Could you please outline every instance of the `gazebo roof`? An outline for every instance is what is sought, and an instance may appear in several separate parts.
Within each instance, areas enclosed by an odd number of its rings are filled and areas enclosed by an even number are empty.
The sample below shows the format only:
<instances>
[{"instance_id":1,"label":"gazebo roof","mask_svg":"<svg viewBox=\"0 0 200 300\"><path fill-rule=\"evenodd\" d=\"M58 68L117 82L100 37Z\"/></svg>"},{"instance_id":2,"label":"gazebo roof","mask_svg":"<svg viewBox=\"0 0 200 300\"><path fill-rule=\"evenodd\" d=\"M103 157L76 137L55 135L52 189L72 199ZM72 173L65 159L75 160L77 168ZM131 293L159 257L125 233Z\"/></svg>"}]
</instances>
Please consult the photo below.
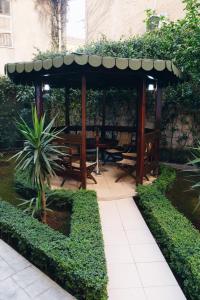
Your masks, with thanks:
<instances>
[{"instance_id":1,"label":"gazebo roof","mask_svg":"<svg viewBox=\"0 0 200 300\"><path fill-rule=\"evenodd\" d=\"M167 60L141 59L133 59L117 57L118 58L104 56L77 54L70 54L63 56L58 56L53 58L28 62L10 63L5 65L5 72L13 82L17 84L30 85L37 83L47 83L54 87L69 87L76 88L81 86L81 77L85 74L87 82L87 87L94 88L119 87L134 87L140 78L153 78L160 81L160 85L164 86L175 82L183 76L180 71L171 61Z\"/></svg>"}]
</instances>

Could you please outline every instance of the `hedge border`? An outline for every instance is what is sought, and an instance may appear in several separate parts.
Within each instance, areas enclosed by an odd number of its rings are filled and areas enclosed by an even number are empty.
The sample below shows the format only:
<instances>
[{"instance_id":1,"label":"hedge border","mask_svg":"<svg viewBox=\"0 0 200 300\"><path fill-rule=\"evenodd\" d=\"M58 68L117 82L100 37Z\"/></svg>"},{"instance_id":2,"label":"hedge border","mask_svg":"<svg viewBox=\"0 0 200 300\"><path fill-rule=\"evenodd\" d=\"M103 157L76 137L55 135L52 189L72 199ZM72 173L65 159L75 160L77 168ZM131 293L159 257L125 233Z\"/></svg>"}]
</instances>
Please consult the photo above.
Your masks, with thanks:
<instances>
[{"instance_id":1,"label":"hedge border","mask_svg":"<svg viewBox=\"0 0 200 300\"><path fill-rule=\"evenodd\" d=\"M105 257L98 205L95 192L82 190L74 192L70 192L63 190L57 190L49 193L49 198L54 199L58 204L63 203L71 206L72 209L70 237L67 237L34 219L10 204L4 201L0 201L0 230L1 238L10 244L31 261L35 265L45 272L54 280L78 299L83 300L103 300L107 299L107 274Z\"/></svg>"},{"instance_id":2,"label":"hedge border","mask_svg":"<svg viewBox=\"0 0 200 300\"><path fill-rule=\"evenodd\" d=\"M198 230L194 228L191 222L172 205L170 201L166 198L165 193L169 187L174 181L176 177L176 170L163 166L161 169L161 175L152 185L144 186L138 186L137 190L139 198L138 203L146 220L151 230L174 273L180 278L184 292L189 299L196 300L200 300L200 234Z\"/></svg>"}]
</instances>

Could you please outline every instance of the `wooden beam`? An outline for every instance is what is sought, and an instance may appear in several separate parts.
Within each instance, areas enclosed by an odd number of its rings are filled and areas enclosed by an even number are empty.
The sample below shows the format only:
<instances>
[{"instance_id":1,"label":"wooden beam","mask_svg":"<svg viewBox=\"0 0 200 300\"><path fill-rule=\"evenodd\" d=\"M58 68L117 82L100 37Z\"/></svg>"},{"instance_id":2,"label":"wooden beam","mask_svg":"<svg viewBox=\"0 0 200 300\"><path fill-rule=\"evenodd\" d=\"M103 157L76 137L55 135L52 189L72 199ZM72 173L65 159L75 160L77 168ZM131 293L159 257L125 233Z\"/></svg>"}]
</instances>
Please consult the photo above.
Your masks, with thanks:
<instances>
[{"instance_id":1,"label":"wooden beam","mask_svg":"<svg viewBox=\"0 0 200 300\"><path fill-rule=\"evenodd\" d=\"M85 189L86 189L87 170L86 169L86 77L84 76L82 76L82 86L81 90L82 98L81 104L82 110L82 134L81 153L81 161L82 179L82 188Z\"/></svg>"},{"instance_id":2,"label":"wooden beam","mask_svg":"<svg viewBox=\"0 0 200 300\"><path fill-rule=\"evenodd\" d=\"M40 84L36 84L35 87L35 102L37 113L39 120L43 115L44 113L43 100L42 85Z\"/></svg>"},{"instance_id":3,"label":"wooden beam","mask_svg":"<svg viewBox=\"0 0 200 300\"><path fill-rule=\"evenodd\" d=\"M105 137L105 130L106 114L106 92L107 91L103 90L103 94L102 105L102 126L101 137L104 141Z\"/></svg>"},{"instance_id":4,"label":"wooden beam","mask_svg":"<svg viewBox=\"0 0 200 300\"><path fill-rule=\"evenodd\" d=\"M156 150L155 157L157 164L159 164L159 157L160 143L160 139L159 135L161 127L161 122L162 104L162 89L159 84L160 83L157 83L156 98L156 102L155 107L156 105L155 118L155 128L158 132L158 138L156 143L156 147L155 152Z\"/></svg>"},{"instance_id":5,"label":"wooden beam","mask_svg":"<svg viewBox=\"0 0 200 300\"><path fill-rule=\"evenodd\" d=\"M65 127L67 127L67 129L70 125L70 113L69 115L70 108L70 104L69 93L69 89L67 88L65 88Z\"/></svg>"},{"instance_id":6,"label":"wooden beam","mask_svg":"<svg viewBox=\"0 0 200 300\"><path fill-rule=\"evenodd\" d=\"M141 184L143 183L144 171L144 164L145 144L145 124L146 104L146 82L147 81L143 80L139 83L138 89L139 93L138 106L138 124L137 143L137 159L136 178L136 184Z\"/></svg>"},{"instance_id":7,"label":"wooden beam","mask_svg":"<svg viewBox=\"0 0 200 300\"><path fill-rule=\"evenodd\" d=\"M160 84L157 84L156 99L156 111L155 116L156 120L155 127L156 129L160 129L161 121L162 104L162 88L158 85Z\"/></svg>"}]
</instances>

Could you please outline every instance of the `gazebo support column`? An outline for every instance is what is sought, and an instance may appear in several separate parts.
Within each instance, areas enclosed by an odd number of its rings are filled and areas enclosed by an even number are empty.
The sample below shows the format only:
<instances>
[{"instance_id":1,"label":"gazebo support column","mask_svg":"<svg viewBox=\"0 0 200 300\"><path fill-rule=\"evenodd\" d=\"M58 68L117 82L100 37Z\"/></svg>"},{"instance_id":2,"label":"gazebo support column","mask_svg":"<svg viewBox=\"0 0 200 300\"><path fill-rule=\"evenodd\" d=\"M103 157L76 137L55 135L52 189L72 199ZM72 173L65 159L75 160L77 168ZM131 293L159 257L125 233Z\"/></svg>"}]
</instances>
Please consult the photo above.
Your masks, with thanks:
<instances>
[{"instance_id":1,"label":"gazebo support column","mask_svg":"<svg viewBox=\"0 0 200 300\"><path fill-rule=\"evenodd\" d=\"M42 85L40 84L36 84L35 87L35 102L37 114L39 119L43 116L44 113L43 100Z\"/></svg>"},{"instance_id":2,"label":"gazebo support column","mask_svg":"<svg viewBox=\"0 0 200 300\"><path fill-rule=\"evenodd\" d=\"M157 86L156 97L156 105L155 120L156 118L155 124L155 128L158 133L158 135L160 135L161 116L162 108L162 89L158 82ZM160 140L160 136L157 137L156 147L155 151L156 151L155 155L156 163L159 164L159 156Z\"/></svg>"},{"instance_id":3,"label":"gazebo support column","mask_svg":"<svg viewBox=\"0 0 200 300\"><path fill-rule=\"evenodd\" d=\"M102 128L101 137L104 141L105 137L105 129L106 113L106 92L107 91L103 90L103 94L102 105Z\"/></svg>"},{"instance_id":4,"label":"gazebo support column","mask_svg":"<svg viewBox=\"0 0 200 300\"><path fill-rule=\"evenodd\" d=\"M69 89L67 88L65 88L65 127L67 127L67 129L70 125L70 119L69 114L70 106L69 93Z\"/></svg>"},{"instance_id":5,"label":"gazebo support column","mask_svg":"<svg viewBox=\"0 0 200 300\"><path fill-rule=\"evenodd\" d=\"M82 188L85 189L86 189L87 170L86 169L86 77L84 76L82 76L82 90L81 88L82 100L81 104L82 110L82 133L81 152L81 162L82 180Z\"/></svg>"},{"instance_id":6,"label":"gazebo support column","mask_svg":"<svg viewBox=\"0 0 200 300\"><path fill-rule=\"evenodd\" d=\"M145 122L146 102L146 81L144 80L139 83L138 92L138 118L137 131L138 129L137 136L137 157L136 180L136 184L141 184L143 183L144 171L144 163L145 143Z\"/></svg>"}]
</instances>

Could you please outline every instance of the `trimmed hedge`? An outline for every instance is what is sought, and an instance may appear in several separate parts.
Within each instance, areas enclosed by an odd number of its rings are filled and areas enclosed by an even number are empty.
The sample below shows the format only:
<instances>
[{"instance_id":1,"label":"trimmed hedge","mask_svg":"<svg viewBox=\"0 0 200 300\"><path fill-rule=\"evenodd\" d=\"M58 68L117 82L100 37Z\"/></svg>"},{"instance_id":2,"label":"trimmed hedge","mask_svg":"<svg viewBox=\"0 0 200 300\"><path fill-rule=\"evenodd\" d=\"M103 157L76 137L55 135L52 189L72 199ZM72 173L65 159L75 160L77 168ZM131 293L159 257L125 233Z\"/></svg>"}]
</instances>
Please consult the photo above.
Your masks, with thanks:
<instances>
[{"instance_id":1,"label":"trimmed hedge","mask_svg":"<svg viewBox=\"0 0 200 300\"><path fill-rule=\"evenodd\" d=\"M0 201L0 232L3 239L13 246L23 255L45 272L78 299L91 300L103 300L107 299L107 277L106 266L100 220L98 206L95 193L91 191L68 192L63 190L55 191L49 193L49 199L54 200L59 205L63 204L70 205L72 209L71 226L71 232L69 238L34 219L23 212L4 201Z\"/></svg>"},{"instance_id":2,"label":"trimmed hedge","mask_svg":"<svg viewBox=\"0 0 200 300\"><path fill-rule=\"evenodd\" d=\"M18 194L22 196L26 199L30 199L36 196L37 194L36 190L33 186L28 180L28 175L25 173L27 172L17 171L16 172L14 178L15 189Z\"/></svg>"},{"instance_id":3,"label":"trimmed hedge","mask_svg":"<svg viewBox=\"0 0 200 300\"><path fill-rule=\"evenodd\" d=\"M161 175L152 185L144 186L138 186L139 204L146 220L152 232L157 240L173 271L182 281L185 294L192 300L196 300L200 299L200 234L198 230L194 228L191 222L179 212L177 210L169 201L164 194L169 186L174 181L176 174L174 170L169 168L163 167L161 171Z\"/></svg>"}]
</instances>

